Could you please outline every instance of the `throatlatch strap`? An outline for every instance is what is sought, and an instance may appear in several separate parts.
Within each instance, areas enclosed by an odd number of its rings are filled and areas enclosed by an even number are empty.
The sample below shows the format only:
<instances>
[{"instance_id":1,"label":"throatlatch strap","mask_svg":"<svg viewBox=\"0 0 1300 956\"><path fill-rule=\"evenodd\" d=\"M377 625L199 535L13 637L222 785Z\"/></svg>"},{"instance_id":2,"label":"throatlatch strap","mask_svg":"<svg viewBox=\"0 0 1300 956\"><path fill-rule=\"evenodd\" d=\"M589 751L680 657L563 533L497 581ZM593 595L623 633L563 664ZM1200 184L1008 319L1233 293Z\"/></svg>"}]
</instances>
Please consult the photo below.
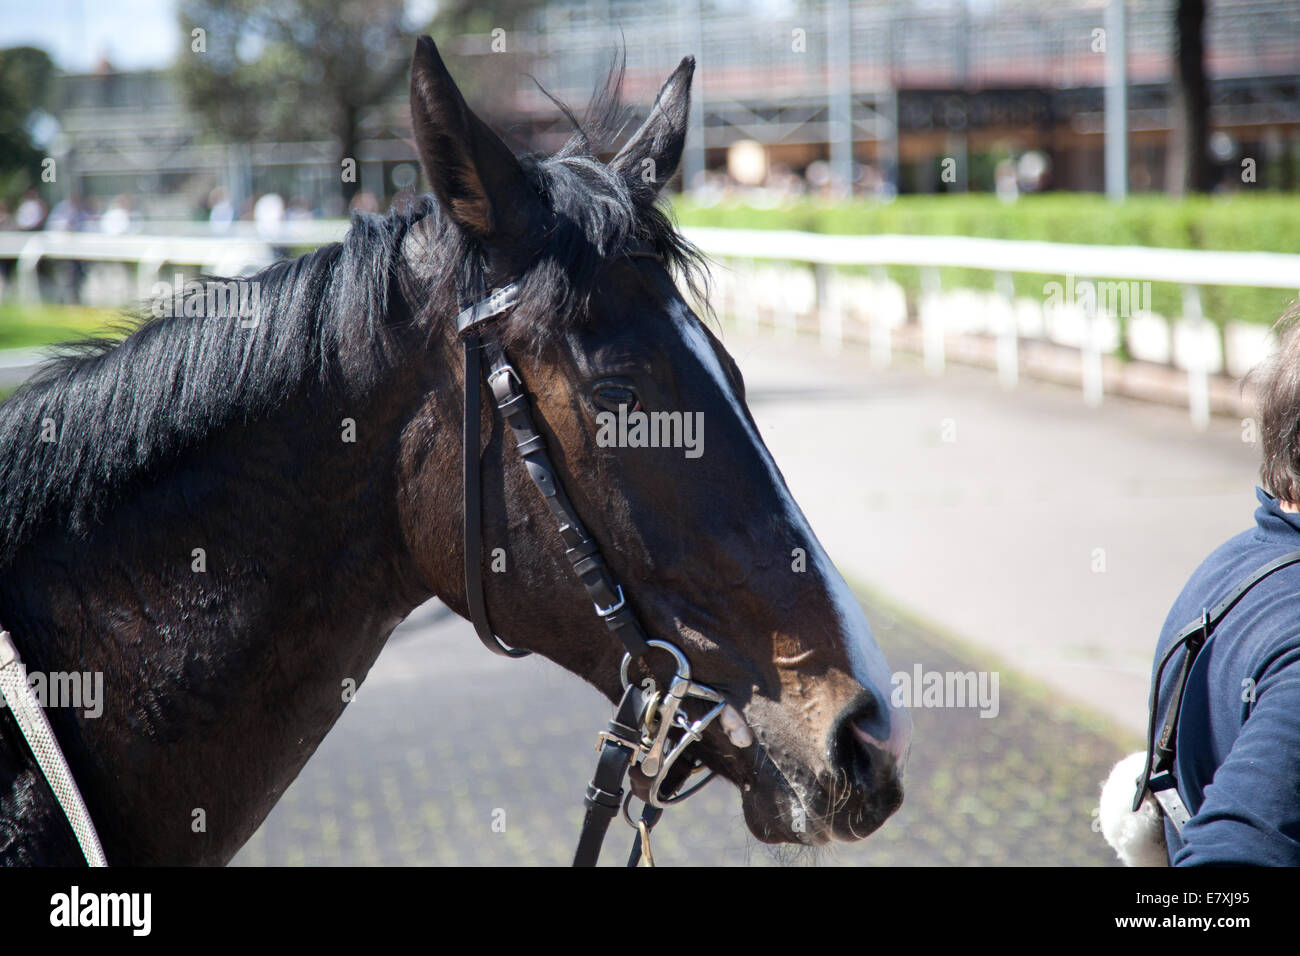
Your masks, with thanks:
<instances>
[{"instance_id":1,"label":"throatlatch strap","mask_svg":"<svg viewBox=\"0 0 1300 956\"><path fill-rule=\"evenodd\" d=\"M1184 627L1161 660L1154 677L1150 696L1147 741L1147 758L1142 775L1138 780L1132 810L1136 812L1149 789L1177 831L1181 834L1182 826L1191 817L1179 794L1172 773L1175 761L1177 728L1187 683L1196 658L1222 620L1253 587L1276 571L1300 562L1300 551L1292 551L1262 566L1242 581L1213 609L1203 611L1201 618ZM1164 668L1180 647L1185 651L1167 715L1158 740L1155 735L1159 690Z\"/></svg>"},{"instance_id":2,"label":"throatlatch strap","mask_svg":"<svg viewBox=\"0 0 1300 956\"><path fill-rule=\"evenodd\" d=\"M106 867L107 863L96 829L55 736L30 686L25 668L8 632L0 630L0 696L7 704L40 769L64 813L89 867Z\"/></svg>"}]
</instances>

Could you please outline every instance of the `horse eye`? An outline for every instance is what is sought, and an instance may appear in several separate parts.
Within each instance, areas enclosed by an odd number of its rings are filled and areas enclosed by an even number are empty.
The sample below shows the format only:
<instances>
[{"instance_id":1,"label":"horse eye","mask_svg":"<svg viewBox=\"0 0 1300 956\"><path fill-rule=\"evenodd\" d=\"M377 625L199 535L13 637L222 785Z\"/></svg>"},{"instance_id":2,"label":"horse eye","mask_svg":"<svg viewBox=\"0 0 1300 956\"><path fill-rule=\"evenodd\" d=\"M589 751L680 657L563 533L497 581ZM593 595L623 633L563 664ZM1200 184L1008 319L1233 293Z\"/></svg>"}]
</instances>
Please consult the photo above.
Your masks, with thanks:
<instances>
[{"instance_id":1,"label":"horse eye","mask_svg":"<svg viewBox=\"0 0 1300 956\"><path fill-rule=\"evenodd\" d=\"M631 386L620 384L601 384L594 389L593 399L596 405L604 410L616 413L620 406L626 406L629 412L639 410L641 406L640 400L635 390Z\"/></svg>"}]
</instances>

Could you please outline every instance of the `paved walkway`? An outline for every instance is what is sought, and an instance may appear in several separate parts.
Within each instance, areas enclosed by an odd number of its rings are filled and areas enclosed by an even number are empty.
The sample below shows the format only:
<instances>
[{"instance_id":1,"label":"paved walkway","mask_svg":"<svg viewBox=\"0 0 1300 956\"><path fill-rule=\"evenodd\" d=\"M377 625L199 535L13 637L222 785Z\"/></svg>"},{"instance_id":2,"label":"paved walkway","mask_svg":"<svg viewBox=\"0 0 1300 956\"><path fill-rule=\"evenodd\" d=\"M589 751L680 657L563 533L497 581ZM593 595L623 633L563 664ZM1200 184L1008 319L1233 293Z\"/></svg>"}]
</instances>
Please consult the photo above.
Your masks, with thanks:
<instances>
[{"instance_id":1,"label":"paved walkway","mask_svg":"<svg viewBox=\"0 0 1300 956\"><path fill-rule=\"evenodd\" d=\"M581 822L583 793L595 762L595 733L608 721L609 707L593 689L542 658L509 661L484 651L468 624L435 604L422 609L396 632L355 699L261 828L233 862L243 865L568 865ZM1099 783L1121 748L1097 722L1004 675L997 718L981 718L975 710L917 710L904 807L876 834L860 843L799 852L761 845L748 834L736 789L719 781L666 814L653 843L660 865L1106 865L1115 861L1099 835L1091 830ZM927 670L966 670L974 665L907 620L869 609L868 616L889 658L921 661ZM617 821L611 829L602 863L621 866L633 831Z\"/></svg>"}]
</instances>

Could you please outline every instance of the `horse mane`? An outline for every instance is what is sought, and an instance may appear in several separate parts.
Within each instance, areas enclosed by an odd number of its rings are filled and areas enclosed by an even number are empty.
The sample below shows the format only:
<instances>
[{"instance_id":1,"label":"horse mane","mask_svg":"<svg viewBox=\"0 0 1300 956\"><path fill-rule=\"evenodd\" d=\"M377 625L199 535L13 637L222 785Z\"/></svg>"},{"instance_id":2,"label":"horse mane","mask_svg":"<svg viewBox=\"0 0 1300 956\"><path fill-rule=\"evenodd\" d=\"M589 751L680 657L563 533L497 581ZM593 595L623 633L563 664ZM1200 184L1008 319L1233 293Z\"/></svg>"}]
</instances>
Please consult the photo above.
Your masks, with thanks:
<instances>
[{"instance_id":1,"label":"horse mane","mask_svg":"<svg viewBox=\"0 0 1300 956\"><path fill-rule=\"evenodd\" d=\"M82 535L134 484L159 473L163 466L230 425L264 418L310 387L329 397L364 395L400 357L393 345L392 328L426 313L429 303L404 303L395 283L405 238L419 224L432 232L433 260L427 283L430 298L445 310L482 285L484 251L426 196L405 209L381 215L355 215L345 239L241 279L203 277L177 294L171 316L129 319L125 338L101 338L66 344L0 407L0 571L43 526L56 520L73 534ZM704 258L678 231L653 191L609 169L599 158L628 117L619 103L622 66L610 76L583 122L558 103L577 131L554 156L520 156L526 176L558 216L532 268L522 278L521 303L497 330L506 343L534 348L585 320L600 265L630 249L649 245L686 283L697 301L706 302ZM211 284L234 281L258 290L252 312L185 308Z\"/></svg>"},{"instance_id":2,"label":"horse mane","mask_svg":"<svg viewBox=\"0 0 1300 956\"><path fill-rule=\"evenodd\" d=\"M331 395L360 393L391 359L383 323L390 303L389 269L408 217L357 217L345 239L292 260L282 260L245 279L197 279L171 300L174 316L135 318L125 339L99 338L66 344L0 407L0 568L5 567L45 521L56 518L74 533L83 533L125 488L227 426L267 415L309 386ZM209 312L208 282L241 284L257 291L245 313L228 307Z\"/></svg>"}]
</instances>

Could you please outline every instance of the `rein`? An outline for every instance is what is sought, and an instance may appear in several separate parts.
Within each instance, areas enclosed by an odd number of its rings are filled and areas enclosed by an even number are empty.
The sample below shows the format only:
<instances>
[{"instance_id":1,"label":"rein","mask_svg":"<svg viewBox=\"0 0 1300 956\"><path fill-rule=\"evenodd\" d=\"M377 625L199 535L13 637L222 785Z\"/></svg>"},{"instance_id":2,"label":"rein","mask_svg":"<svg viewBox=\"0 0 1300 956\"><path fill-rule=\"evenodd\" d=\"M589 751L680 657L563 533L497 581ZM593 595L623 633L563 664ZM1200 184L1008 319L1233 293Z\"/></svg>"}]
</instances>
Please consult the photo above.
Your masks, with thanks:
<instances>
[{"instance_id":1,"label":"rein","mask_svg":"<svg viewBox=\"0 0 1300 956\"><path fill-rule=\"evenodd\" d=\"M722 712L727 704L719 693L692 680L688 659L673 643L649 638L606 565L598 544L588 535L557 476L543 438L537 431L522 382L498 340L481 332L483 324L510 311L518 302L521 283L517 280L497 288L457 314L457 329L464 343L464 434L463 438L465 571L467 603L476 632L487 649L507 657L526 657L530 652L502 644L489 622L483 588L480 433L483 360L488 361L487 384L504 421L509 427L530 478L552 513L570 565L587 592L595 613L626 648L619 672L624 691L607 728L598 735L598 762L584 800L586 811L573 866L595 866L610 822L619 812L637 832L628 866L653 862L648 839L665 806L691 796L713 777L712 773L683 792L677 790L702 763L678 763L684 752ZM650 677L634 684L628 676L631 663L645 658L655 648L672 656L676 669L666 691L660 691ZM623 782L635 765L644 781L644 809L636 822L627 811L634 793L624 791ZM693 722L682 705L689 699L706 702L706 715ZM653 253L634 252L627 255L663 260Z\"/></svg>"}]
</instances>

